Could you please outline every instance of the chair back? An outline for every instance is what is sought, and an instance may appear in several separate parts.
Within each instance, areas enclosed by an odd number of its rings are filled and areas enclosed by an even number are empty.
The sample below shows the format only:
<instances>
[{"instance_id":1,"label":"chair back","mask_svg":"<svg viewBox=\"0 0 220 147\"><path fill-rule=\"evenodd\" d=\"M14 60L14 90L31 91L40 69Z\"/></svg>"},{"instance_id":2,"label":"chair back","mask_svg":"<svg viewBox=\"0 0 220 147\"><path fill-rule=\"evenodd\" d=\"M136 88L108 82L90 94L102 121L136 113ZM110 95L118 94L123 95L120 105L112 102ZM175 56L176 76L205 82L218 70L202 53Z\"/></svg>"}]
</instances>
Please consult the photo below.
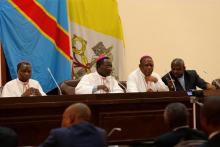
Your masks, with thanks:
<instances>
[{"instance_id":1,"label":"chair back","mask_svg":"<svg viewBox=\"0 0 220 147\"><path fill-rule=\"evenodd\" d=\"M67 80L63 82L62 82L60 86L60 87L62 94L67 95L74 95L75 93L75 88L79 82L79 80Z\"/></svg>"},{"instance_id":2,"label":"chair back","mask_svg":"<svg viewBox=\"0 0 220 147\"><path fill-rule=\"evenodd\" d=\"M60 88L63 95L74 95L75 93L75 88L79 82L81 80L65 80L67 81L63 81L60 85ZM126 86L127 88L126 81L120 81L119 87L120 86L124 91L125 93L126 91Z\"/></svg>"}]
</instances>

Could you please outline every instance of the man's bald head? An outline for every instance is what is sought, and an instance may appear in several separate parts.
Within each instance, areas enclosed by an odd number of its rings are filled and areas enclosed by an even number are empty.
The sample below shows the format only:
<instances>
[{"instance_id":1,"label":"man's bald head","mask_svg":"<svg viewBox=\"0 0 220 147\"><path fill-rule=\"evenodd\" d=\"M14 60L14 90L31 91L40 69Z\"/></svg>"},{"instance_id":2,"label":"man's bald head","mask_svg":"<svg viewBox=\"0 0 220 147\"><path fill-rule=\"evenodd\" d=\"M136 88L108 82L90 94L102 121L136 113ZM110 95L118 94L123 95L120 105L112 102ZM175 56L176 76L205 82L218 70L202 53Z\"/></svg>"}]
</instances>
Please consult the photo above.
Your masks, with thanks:
<instances>
[{"instance_id":1,"label":"man's bald head","mask_svg":"<svg viewBox=\"0 0 220 147\"><path fill-rule=\"evenodd\" d=\"M167 124L168 124L171 129L173 129L177 127L183 126L188 124L188 118L189 114L187 109L185 105L181 103L172 103L166 106L168 107L165 108L164 115L164 119Z\"/></svg>"},{"instance_id":2,"label":"man's bald head","mask_svg":"<svg viewBox=\"0 0 220 147\"><path fill-rule=\"evenodd\" d=\"M85 121L89 121L91 116L91 111L89 107L85 104L81 103L71 104L68 108L67 107L63 114L62 126L64 127L68 127L75 124Z\"/></svg>"}]
</instances>

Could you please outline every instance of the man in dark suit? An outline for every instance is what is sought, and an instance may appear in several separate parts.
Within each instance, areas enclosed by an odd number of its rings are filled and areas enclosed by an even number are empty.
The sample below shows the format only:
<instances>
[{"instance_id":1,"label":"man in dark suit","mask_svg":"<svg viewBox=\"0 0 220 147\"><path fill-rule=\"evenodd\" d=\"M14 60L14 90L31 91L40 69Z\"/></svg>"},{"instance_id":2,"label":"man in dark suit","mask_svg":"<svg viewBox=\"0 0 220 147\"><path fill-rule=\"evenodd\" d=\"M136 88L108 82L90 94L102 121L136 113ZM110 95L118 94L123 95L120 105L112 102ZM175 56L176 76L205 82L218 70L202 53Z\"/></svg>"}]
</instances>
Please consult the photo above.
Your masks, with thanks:
<instances>
[{"instance_id":1,"label":"man in dark suit","mask_svg":"<svg viewBox=\"0 0 220 147\"><path fill-rule=\"evenodd\" d=\"M196 87L198 87L202 89L214 89L216 88L212 85L208 83L201 78L200 77L195 70L186 70L185 65L183 60L179 58L175 58L171 63L171 71L162 77L163 82L169 87L170 91L187 91L192 89L196 89Z\"/></svg>"},{"instance_id":2,"label":"man in dark suit","mask_svg":"<svg viewBox=\"0 0 220 147\"><path fill-rule=\"evenodd\" d=\"M185 105L181 103L171 103L165 108L164 115L164 120L167 125L168 123L168 125L172 131L164 134L158 137L155 141L155 146L158 147L173 147L178 143L183 140L202 139L207 139L207 136L203 133L197 130L190 128L188 124L188 118L189 116L188 111Z\"/></svg>"},{"instance_id":3,"label":"man in dark suit","mask_svg":"<svg viewBox=\"0 0 220 147\"><path fill-rule=\"evenodd\" d=\"M203 129L209 134L209 138L208 142L203 145L202 147L220 147L220 97L208 97L206 102L204 104L201 110L201 117L200 115L201 120L201 124Z\"/></svg>"},{"instance_id":4,"label":"man in dark suit","mask_svg":"<svg viewBox=\"0 0 220 147\"><path fill-rule=\"evenodd\" d=\"M17 147L18 144L17 135L12 129L4 127L0 127L0 147Z\"/></svg>"},{"instance_id":5,"label":"man in dark suit","mask_svg":"<svg viewBox=\"0 0 220 147\"><path fill-rule=\"evenodd\" d=\"M88 122L90 118L91 114L91 111L87 105L80 103L76 103L78 104L73 104L71 105L64 111L62 123L62 128L53 129L50 133L49 137L48 137L42 145L39 146L43 147L103 147L107 146L106 139L106 133L103 129L96 127L90 123Z\"/></svg>"}]
</instances>

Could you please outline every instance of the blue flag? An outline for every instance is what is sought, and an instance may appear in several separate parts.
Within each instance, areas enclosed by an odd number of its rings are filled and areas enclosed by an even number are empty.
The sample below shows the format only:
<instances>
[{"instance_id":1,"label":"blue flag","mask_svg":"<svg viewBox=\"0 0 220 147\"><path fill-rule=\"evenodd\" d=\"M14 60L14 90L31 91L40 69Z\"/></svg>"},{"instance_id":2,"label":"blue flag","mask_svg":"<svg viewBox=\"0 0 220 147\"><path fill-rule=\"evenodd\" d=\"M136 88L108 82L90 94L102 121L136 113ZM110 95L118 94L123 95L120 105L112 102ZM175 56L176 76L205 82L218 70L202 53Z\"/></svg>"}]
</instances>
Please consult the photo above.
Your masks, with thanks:
<instances>
[{"instance_id":1,"label":"blue flag","mask_svg":"<svg viewBox=\"0 0 220 147\"><path fill-rule=\"evenodd\" d=\"M0 41L2 44L3 50L12 79L17 78L17 64L23 60L30 62L32 65L32 78L38 80L43 88L45 92L47 92L56 87L56 86L48 72L48 68L50 69L56 80L59 83L65 80L71 79L71 52L68 29L68 22L66 0L50 0L52 1L44 0L0 0Z\"/></svg>"}]
</instances>

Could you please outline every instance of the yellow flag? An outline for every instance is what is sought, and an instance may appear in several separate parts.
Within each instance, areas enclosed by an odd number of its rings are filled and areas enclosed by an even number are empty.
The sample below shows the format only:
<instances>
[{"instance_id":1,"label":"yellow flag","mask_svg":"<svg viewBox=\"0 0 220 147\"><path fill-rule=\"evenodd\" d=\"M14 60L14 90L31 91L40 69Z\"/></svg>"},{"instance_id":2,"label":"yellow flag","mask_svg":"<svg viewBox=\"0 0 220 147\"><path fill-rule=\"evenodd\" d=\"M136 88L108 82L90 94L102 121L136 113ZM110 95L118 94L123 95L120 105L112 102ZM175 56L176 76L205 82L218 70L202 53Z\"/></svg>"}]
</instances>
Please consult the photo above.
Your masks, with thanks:
<instances>
[{"instance_id":1,"label":"yellow flag","mask_svg":"<svg viewBox=\"0 0 220 147\"><path fill-rule=\"evenodd\" d=\"M73 69L74 73L73 78L77 79L86 73L91 72L95 64L96 59L100 54L104 54L108 56L113 59L114 74L121 79L123 71L123 61L124 53L123 37L121 21L118 10L117 0L68 0L69 11L70 25L71 34L73 50L73 55L74 59L73 64Z\"/></svg>"}]
</instances>

